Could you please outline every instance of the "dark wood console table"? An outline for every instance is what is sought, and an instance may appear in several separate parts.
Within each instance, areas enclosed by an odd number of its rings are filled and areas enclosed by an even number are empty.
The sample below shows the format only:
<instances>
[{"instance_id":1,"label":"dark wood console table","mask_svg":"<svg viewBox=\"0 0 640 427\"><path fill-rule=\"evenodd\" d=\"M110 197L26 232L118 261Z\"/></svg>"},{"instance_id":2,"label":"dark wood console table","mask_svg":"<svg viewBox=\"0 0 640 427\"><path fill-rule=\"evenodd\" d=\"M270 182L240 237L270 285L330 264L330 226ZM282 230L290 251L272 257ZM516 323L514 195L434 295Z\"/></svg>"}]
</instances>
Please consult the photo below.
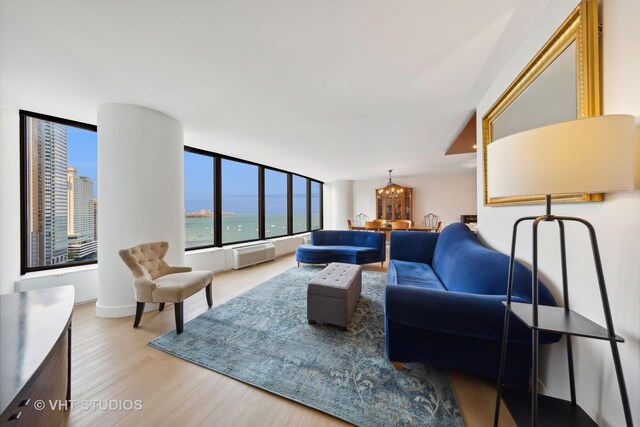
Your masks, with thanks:
<instances>
[{"instance_id":1,"label":"dark wood console table","mask_svg":"<svg viewBox=\"0 0 640 427\"><path fill-rule=\"evenodd\" d=\"M10 294L0 295L0 347L2 351L0 361L0 426L10 426L61 425L65 416L64 406L52 408L52 404L64 404L70 400L71 348L71 320L74 303L75 293L72 285ZM38 401L44 402L43 409Z\"/></svg>"}]
</instances>

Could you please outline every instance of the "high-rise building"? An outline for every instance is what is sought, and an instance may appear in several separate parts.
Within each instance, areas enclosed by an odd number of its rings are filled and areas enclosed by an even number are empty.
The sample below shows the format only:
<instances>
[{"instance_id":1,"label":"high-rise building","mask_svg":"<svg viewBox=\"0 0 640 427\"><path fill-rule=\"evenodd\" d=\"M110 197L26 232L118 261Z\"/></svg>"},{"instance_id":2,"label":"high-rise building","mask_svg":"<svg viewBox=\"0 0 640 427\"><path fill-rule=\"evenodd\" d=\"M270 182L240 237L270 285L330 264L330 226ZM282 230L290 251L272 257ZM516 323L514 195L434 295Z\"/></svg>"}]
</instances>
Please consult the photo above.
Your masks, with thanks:
<instances>
[{"instance_id":1,"label":"high-rise building","mask_svg":"<svg viewBox=\"0 0 640 427\"><path fill-rule=\"evenodd\" d=\"M97 252L97 242L95 238L95 231L94 226L95 222L94 213L93 184L92 180L88 177L84 176L78 176L76 168L70 167L67 170L67 190L68 212L67 226L69 258L76 261L90 259L94 258Z\"/></svg>"},{"instance_id":2,"label":"high-rise building","mask_svg":"<svg viewBox=\"0 0 640 427\"><path fill-rule=\"evenodd\" d=\"M29 203L27 210L27 236L30 248L27 255L28 266L33 267L52 265L67 262L67 130L65 125L29 117L26 121L25 129L27 134L26 139L29 146L27 152L28 176L27 199Z\"/></svg>"}]
</instances>

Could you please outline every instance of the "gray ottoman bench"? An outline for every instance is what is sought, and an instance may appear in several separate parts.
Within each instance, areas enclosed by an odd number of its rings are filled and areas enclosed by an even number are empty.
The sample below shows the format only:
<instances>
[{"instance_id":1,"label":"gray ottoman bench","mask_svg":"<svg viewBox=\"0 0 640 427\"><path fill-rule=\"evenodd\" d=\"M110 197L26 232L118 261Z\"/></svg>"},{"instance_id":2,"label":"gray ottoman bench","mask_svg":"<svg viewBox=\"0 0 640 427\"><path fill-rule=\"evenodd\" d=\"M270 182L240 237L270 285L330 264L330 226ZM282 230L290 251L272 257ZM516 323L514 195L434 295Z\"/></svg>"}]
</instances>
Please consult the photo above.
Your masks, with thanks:
<instances>
[{"instance_id":1,"label":"gray ottoman bench","mask_svg":"<svg viewBox=\"0 0 640 427\"><path fill-rule=\"evenodd\" d=\"M307 315L309 324L314 324L318 321L338 326L345 330L347 329L361 293L362 268L358 265L339 263L332 263L310 280L307 290Z\"/></svg>"}]
</instances>

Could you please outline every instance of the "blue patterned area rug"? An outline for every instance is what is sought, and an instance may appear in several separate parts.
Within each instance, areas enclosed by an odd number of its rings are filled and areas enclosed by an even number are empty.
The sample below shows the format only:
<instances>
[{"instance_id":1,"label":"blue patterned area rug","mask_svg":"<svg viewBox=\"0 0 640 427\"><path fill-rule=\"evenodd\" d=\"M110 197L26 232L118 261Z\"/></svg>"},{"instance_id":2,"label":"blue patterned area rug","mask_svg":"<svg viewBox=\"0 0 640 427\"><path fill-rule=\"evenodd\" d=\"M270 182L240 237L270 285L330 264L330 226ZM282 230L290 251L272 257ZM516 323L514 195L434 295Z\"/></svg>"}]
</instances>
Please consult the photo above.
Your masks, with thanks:
<instances>
[{"instance_id":1,"label":"blue patterned area rug","mask_svg":"<svg viewBox=\"0 0 640 427\"><path fill-rule=\"evenodd\" d=\"M420 364L409 364L404 371L396 371L386 357L384 338L383 297L386 273L363 271L362 296L347 332L333 326L309 325L306 316L306 284L321 268L310 266L291 269L222 305L209 310L186 324L181 335L171 331L151 341L149 345L183 359L321 411L353 424L361 426L461 426L462 422L452 387L446 370Z\"/></svg>"}]
</instances>

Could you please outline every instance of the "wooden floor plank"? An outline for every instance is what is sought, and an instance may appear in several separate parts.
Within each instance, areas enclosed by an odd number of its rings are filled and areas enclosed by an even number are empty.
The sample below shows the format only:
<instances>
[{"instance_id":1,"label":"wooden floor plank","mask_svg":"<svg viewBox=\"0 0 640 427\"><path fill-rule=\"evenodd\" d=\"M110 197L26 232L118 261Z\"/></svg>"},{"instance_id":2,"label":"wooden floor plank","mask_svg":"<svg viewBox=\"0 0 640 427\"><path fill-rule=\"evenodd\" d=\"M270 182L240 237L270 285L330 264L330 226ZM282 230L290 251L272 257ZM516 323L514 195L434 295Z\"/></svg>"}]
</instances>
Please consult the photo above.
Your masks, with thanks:
<instances>
[{"instance_id":1,"label":"wooden floor plank","mask_svg":"<svg viewBox=\"0 0 640 427\"><path fill-rule=\"evenodd\" d=\"M73 319L72 380L72 397L75 401L142 400L142 411L91 411L76 407L66 418L68 426L109 425L175 425L180 426L203 425L238 426L343 426L348 424L320 412L190 363L148 346L147 342L160 335L175 328L173 305L168 303L163 312L153 311L144 314L139 328L132 328L133 318L106 319L95 317L95 302L75 306ZM466 426L484 426L492 424L495 389L492 382L468 374L450 372L463 419ZM278 258L274 261L240 270L220 273L214 277L213 294L215 307L296 265L294 257L290 255ZM208 309L204 290L184 301L185 323ZM516 425L505 410L502 426ZM379 264L372 264L364 267L373 271L387 271Z\"/></svg>"}]
</instances>

